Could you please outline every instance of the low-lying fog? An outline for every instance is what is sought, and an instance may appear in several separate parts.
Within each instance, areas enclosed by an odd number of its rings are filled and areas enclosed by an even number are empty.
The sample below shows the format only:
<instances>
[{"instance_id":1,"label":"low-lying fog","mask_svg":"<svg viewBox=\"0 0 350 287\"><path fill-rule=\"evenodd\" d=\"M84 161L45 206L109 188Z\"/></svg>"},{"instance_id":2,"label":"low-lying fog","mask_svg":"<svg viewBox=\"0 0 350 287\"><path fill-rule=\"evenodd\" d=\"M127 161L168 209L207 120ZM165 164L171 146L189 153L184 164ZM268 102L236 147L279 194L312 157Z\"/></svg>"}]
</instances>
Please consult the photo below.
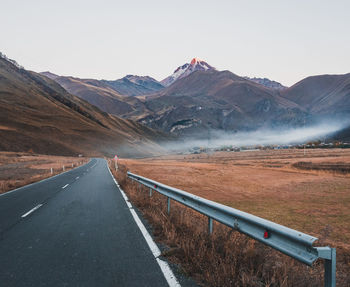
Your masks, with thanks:
<instances>
[{"instance_id":1,"label":"low-lying fog","mask_svg":"<svg viewBox=\"0 0 350 287\"><path fill-rule=\"evenodd\" d=\"M255 131L230 133L216 130L210 130L207 137L203 136L202 139L187 139L180 141L165 144L164 147L170 150L177 151L185 151L194 147L217 148L224 146L231 146L236 147L264 145L290 145L306 143L306 142L314 140L319 140L323 141L327 136L342 129L348 125L343 122L328 122L326 123L322 123L306 127L294 128L263 129Z\"/></svg>"}]
</instances>

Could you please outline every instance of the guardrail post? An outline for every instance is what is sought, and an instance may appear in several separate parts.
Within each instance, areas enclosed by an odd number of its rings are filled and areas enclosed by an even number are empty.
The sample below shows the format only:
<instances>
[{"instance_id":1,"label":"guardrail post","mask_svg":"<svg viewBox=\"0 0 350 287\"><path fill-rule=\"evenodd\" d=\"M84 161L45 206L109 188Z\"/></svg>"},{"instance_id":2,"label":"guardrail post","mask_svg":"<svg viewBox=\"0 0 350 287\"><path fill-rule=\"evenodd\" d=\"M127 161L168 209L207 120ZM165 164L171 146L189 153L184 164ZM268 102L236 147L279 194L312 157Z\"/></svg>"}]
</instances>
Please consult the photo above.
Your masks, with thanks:
<instances>
[{"instance_id":1,"label":"guardrail post","mask_svg":"<svg viewBox=\"0 0 350 287\"><path fill-rule=\"evenodd\" d=\"M168 196L167 201L167 213L170 214L171 200Z\"/></svg>"},{"instance_id":2,"label":"guardrail post","mask_svg":"<svg viewBox=\"0 0 350 287\"><path fill-rule=\"evenodd\" d=\"M141 183L139 183L138 186L138 191L141 192Z\"/></svg>"},{"instance_id":3,"label":"guardrail post","mask_svg":"<svg viewBox=\"0 0 350 287\"><path fill-rule=\"evenodd\" d=\"M65 167L64 164L62 168L63 170L64 171L65 171Z\"/></svg>"},{"instance_id":4,"label":"guardrail post","mask_svg":"<svg viewBox=\"0 0 350 287\"><path fill-rule=\"evenodd\" d=\"M211 234L212 234L213 230L213 219L210 217L208 217L208 233Z\"/></svg>"},{"instance_id":5,"label":"guardrail post","mask_svg":"<svg viewBox=\"0 0 350 287\"><path fill-rule=\"evenodd\" d=\"M51 174L53 174L53 168L51 168Z\"/></svg>"},{"instance_id":6,"label":"guardrail post","mask_svg":"<svg viewBox=\"0 0 350 287\"><path fill-rule=\"evenodd\" d=\"M149 196L152 197L152 188L150 188Z\"/></svg>"},{"instance_id":7,"label":"guardrail post","mask_svg":"<svg viewBox=\"0 0 350 287\"><path fill-rule=\"evenodd\" d=\"M335 287L336 285L336 249L334 248L330 248L330 253L331 251L330 258L331 259L325 259L324 265L325 269L324 278L324 286L327 287Z\"/></svg>"}]
</instances>

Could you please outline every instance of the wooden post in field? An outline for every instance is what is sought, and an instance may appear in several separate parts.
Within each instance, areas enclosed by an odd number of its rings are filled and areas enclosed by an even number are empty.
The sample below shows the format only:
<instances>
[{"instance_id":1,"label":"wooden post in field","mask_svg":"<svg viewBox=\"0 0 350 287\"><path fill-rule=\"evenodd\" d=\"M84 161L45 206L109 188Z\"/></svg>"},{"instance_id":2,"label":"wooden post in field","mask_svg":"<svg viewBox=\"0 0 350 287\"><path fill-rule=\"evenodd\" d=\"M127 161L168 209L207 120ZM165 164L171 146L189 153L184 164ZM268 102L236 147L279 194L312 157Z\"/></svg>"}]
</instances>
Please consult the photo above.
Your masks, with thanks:
<instances>
[{"instance_id":1,"label":"wooden post in field","mask_svg":"<svg viewBox=\"0 0 350 287\"><path fill-rule=\"evenodd\" d=\"M72 163L72 169L74 167L74 163Z\"/></svg>"},{"instance_id":2,"label":"wooden post in field","mask_svg":"<svg viewBox=\"0 0 350 287\"><path fill-rule=\"evenodd\" d=\"M118 162L117 164L118 158L116 154L114 158L115 165L115 169L117 172L118 168Z\"/></svg>"}]
</instances>

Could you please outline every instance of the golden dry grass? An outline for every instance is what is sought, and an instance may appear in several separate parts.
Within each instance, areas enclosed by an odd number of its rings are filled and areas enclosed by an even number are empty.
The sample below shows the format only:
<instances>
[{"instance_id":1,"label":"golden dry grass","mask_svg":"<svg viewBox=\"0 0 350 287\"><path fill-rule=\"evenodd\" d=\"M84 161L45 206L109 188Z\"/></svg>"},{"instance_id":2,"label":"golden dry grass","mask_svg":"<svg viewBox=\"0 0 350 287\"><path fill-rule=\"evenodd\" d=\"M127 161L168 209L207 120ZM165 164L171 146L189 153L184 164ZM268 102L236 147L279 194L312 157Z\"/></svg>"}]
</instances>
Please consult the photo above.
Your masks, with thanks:
<instances>
[{"instance_id":1,"label":"golden dry grass","mask_svg":"<svg viewBox=\"0 0 350 287\"><path fill-rule=\"evenodd\" d=\"M334 246L350 247L350 175L331 171L308 170L298 169L292 165L298 162L327 163L346 163L350 165L350 150L334 149L330 150L319 149L317 150L307 150L305 157L302 150L283 150L240 152L220 152L209 156L205 154L181 156L171 156L138 160L126 159L120 160L130 171L209 199L253 214L287 226L325 239Z\"/></svg>"},{"instance_id":2,"label":"golden dry grass","mask_svg":"<svg viewBox=\"0 0 350 287\"><path fill-rule=\"evenodd\" d=\"M199 284L205 286L291 286L306 287L323 285L323 260L316 261L312 267L308 267L285 255L247 237L221 224L214 222L214 232L210 237L207 233L207 219L195 211L173 202L169 216L166 211L166 198L160 194L154 193L150 199L148 188L142 191L130 180L126 179L126 166L122 164L116 173L110 161L111 169L120 184L132 202L152 225L152 231L157 241L164 243L169 248L161 254L171 261L180 264L182 271L186 274L196 279ZM154 165L148 163L148 160L122 160L135 170L146 172L155 176L164 176L167 183L176 186L184 185L183 181L179 182L179 171L183 172L183 179L189 178L187 183L195 183L204 187L209 181L205 175L199 177L197 173L204 170L210 175L214 168L206 162L204 157L191 158L180 162L179 158L157 159ZM337 244L337 286L350 286L350 250ZM335 242L329 242L330 227L326 226L320 233L319 245L324 246L331 243L334 247ZM223 158L228 159L227 154L216 154L209 160L217 163ZM202 170L196 161L201 161L205 166ZM282 212L282 221L290 218ZM163 173L167 171L172 173L167 178ZM238 166L247 166L246 163L238 163ZM247 154L246 158L251 158L253 154ZM222 177L218 176L217 180L221 182ZM222 192L218 190L217 196ZM189 169L184 169L183 165Z\"/></svg>"},{"instance_id":3,"label":"golden dry grass","mask_svg":"<svg viewBox=\"0 0 350 287\"><path fill-rule=\"evenodd\" d=\"M0 194L16 188L35 182L59 173L63 172L63 165L67 171L68 170L87 162L88 158L66 157L56 156L40 155L28 153L0 152ZM51 174L51 167L53 170L53 174Z\"/></svg>"}]
</instances>

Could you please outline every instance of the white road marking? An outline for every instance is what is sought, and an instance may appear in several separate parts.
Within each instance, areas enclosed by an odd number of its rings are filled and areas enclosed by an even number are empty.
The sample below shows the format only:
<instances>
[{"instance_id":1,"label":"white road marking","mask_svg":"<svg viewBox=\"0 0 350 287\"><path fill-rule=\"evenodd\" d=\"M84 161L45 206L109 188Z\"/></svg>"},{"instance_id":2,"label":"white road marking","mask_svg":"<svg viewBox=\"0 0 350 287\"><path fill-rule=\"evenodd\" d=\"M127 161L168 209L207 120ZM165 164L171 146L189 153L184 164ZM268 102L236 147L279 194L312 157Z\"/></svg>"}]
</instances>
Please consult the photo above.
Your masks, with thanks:
<instances>
[{"instance_id":1,"label":"white road marking","mask_svg":"<svg viewBox=\"0 0 350 287\"><path fill-rule=\"evenodd\" d=\"M69 170L67 171L66 171L56 175L50 177L37 182L32 183L15 189L8 191L4 193L0 194L0 198L2 196L6 196L12 193L13 192L24 189L30 186L33 186L39 184L43 182L49 181L66 173L68 173L72 171L73 170ZM81 166L74 168L76 169L81 168L92 161L91 160L90 158L89 162Z\"/></svg>"},{"instance_id":2,"label":"white road marking","mask_svg":"<svg viewBox=\"0 0 350 287\"><path fill-rule=\"evenodd\" d=\"M181 287L180 283L177 280L170 267L167 262L164 261L159 258L158 258L161 254L160 250L139 218L128 199L128 198L115 179L109 168L107 163L107 167L115 183L119 189L134 219L146 241L159 266L160 266L162 272L167 282L170 287Z\"/></svg>"},{"instance_id":3,"label":"white road marking","mask_svg":"<svg viewBox=\"0 0 350 287\"><path fill-rule=\"evenodd\" d=\"M67 184L61 188L64 189L68 186L70 185L68 184Z\"/></svg>"},{"instance_id":4,"label":"white road marking","mask_svg":"<svg viewBox=\"0 0 350 287\"><path fill-rule=\"evenodd\" d=\"M39 208L44 204L39 204L32 209L26 213L21 216L23 218L24 218Z\"/></svg>"},{"instance_id":5,"label":"white road marking","mask_svg":"<svg viewBox=\"0 0 350 287\"><path fill-rule=\"evenodd\" d=\"M76 180L80 179L79 178L79 177L80 176L76 177Z\"/></svg>"}]
</instances>

